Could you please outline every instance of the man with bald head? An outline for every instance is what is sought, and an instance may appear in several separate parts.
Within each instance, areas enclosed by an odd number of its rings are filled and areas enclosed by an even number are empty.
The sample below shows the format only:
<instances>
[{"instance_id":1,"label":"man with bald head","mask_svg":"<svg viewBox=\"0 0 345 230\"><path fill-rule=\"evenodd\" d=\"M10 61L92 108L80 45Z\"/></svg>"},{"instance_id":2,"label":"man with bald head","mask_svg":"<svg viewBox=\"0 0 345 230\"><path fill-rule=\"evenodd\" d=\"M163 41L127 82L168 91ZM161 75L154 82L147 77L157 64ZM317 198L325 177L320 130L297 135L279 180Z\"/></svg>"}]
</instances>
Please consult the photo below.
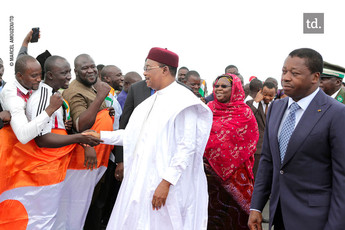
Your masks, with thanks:
<instances>
[{"instance_id":1,"label":"man with bald head","mask_svg":"<svg viewBox=\"0 0 345 230\"><path fill-rule=\"evenodd\" d=\"M64 181L66 173L66 169L69 164L71 155L76 145L71 145L82 143L93 146L94 142L99 143L96 139L90 142L90 136L79 134L67 135L65 129L64 116L69 113L61 107L51 115L49 122L39 130L39 135L35 137L35 141L31 141L24 145L20 143L15 143L12 151L1 152L0 155L6 159L12 169L8 170L4 164L0 168L1 176L7 171L8 178L5 184L10 190L0 195L0 200L9 200L19 202L25 205L29 221L27 227L29 230L38 226L43 229L58 229L53 227L57 219L61 195L66 189ZM38 89L34 91L27 102L26 109L26 114L29 121L36 119L40 114L45 113L45 109L50 106L49 101L49 97L61 88L67 88L69 80L71 79L70 71L70 67L67 61L61 57L53 56L47 59L46 64L50 68L46 68L46 78L45 82L41 82ZM19 217L15 220L7 219L7 217L3 217L3 223L11 222L15 225L22 221ZM11 143L7 138L1 146L5 146ZM95 152L93 151L93 165L96 158ZM4 182L0 181L1 186L4 186ZM55 196L55 200L50 198ZM84 157L88 160L88 156Z\"/></svg>"},{"instance_id":2,"label":"man with bald head","mask_svg":"<svg viewBox=\"0 0 345 230\"><path fill-rule=\"evenodd\" d=\"M137 72L131 71L133 72L128 72L124 77L124 82L122 91L119 94L117 98L117 99L121 106L121 107L123 111L124 106L127 96L129 89L129 88L132 84L142 80L142 78Z\"/></svg>"},{"instance_id":3,"label":"man with bald head","mask_svg":"<svg viewBox=\"0 0 345 230\"><path fill-rule=\"evenodd\" d=\"M102 69L101 74L101 81L107 83L111 88L107 97L105 98L106 106L114 108L114 111L111 113L114 113L114 122L113 127L116 131L119 127L119 123L120 117L122 113L122 109L121 106L117 100L117 96L116 92L120 91L122 89L123 85L123 77L122 73L120 69L114 65L107 65ZM98 83L97 81L96 86Z\"/></svg>"},{"instance_id":4,"label":"man with bald head","mask_svg":"<svg viewBox=\"0 0 345 230\"><path fill-rule=\"evenodd\" d=\"M96 119L97 113L102 110L107 108L104 100L108 94L110 90L110 86L104 82L94 85L97 82L98 72L96 65L93 59L87 54L82 54L77 56L74 62L76 79L72 81L68 89L63 92L63 97L70 103L71 109L71 116L73 120L73 126L77 132L81 132L85 130L90 129L93 125Z\"/></svg>"},{"instance_id":5,"label":"man with bald head","mask_svg":"<svg viewBox=\"0 0 345 230\"><path fill-rule=\"evenodd\" d=\"M28 101L26 111L27 116L30 121L39 115L45 108L49 106L48 100L50 95L56 92L60 89L67 89L69 85L69 81L71 80L71 70L70 65L66 59L62 57L54 55L49 57L46 61L44 66L45 68L45 81L40 83L39 89L34 92ZM66 101L59 109L55 111L51 117L51 122L42 129L39 135L34 139L39 147L56 148L76 143L84 143L90 145L94 145L86 140L90 137L86 135L77 134L67 135L55 135L52 133L52 129L59 129L61 130L66 129L67 120L69 116L69 109ZM92 168L93 166L94 162L92 162Z\"/></svg>"},{"instance_id":6,"label":"man with bald head","mask_svg":"<svg viewBox=\"0 0 345 230\"><path fill-rule=\"evenodd\" d=\"M9 111L11 117L10 126L6 125L0 131L0 136L1 144L0 153L1 159L5 159L6 163L0 164L0 175L5 176L0 179L0 201L3 203L2 210L12 209L16 203L22 205L26 214L26 218L30 221L26 228L31 229L35 226L40 226L44 229L49 229L56 216L50 212L47 216L47 206L49 206L49 210L57 209L47 204L47 199L58 186L54 186L63 180L59 169L59 164L52 165L50 156L55 158L59 153L53 154L49 156L42 154L39 148L35 148L30 152L26 151L28 145L35 144L31 140L38 136L49 122L52 115L62 104L62 99L59 93L47 95L46 104L50 100L49 106L42 108L41 113L36 117L30 121L26 117L25 111L27 107L27 103L33 91L38 89L41 81L41 67L37 60L30 56L26 55L17 59L15 66L15 79L13 83L7 83L0 94L0 100L4 110ZM22 223L24 217L19 215L14 219L8 215L4 215L1 219L0 229L6 226L10 228ZM45 187L47 180L53 187L47 188ZM36 209L32 207L32 200L36 204ZM46 188L37 189L42 186ZM47 175L51 176L48 180ZM5 206L10 203L11 205Z\"/></svg>"},{"instance_id":7,"label":"man with bald head","mask_svg":"<svg viewBox=\"0 0 345 230\"><path fill-rule=\"evenodd\" d=\"M102 81L108 83L113 89L117 91L121 91L123 86L124 76L123 78L122 72L119 68L114 65L108 65L104 67L103 68L101 72L101 77Z\"/></svg>"},{"instance_id":8,"label":"man with bald head","mask_svg":"<svg viewBox=\"0 0 345 230\"><path fill-rule=\"evenodd\" d=\"M74 65L74 70L76 77L71 83L68 89L64 90L63 96L68 102L70 106L70 111L73 122L73 128L78 132L82 132L88 129L96 130L101 130L106 129L110 131L113 130L113 120L110 116L105 100L108 95L111 88L107 83L101 81L97 81L98 77L98 71L95 63L92 57L87 54L81 54L75 58ZM69 165L69 173L66 177L69 183L75 183L79 185L80 192L75 192L68 194L64 194L65 200L64 205L67 207L65 213L73 213L73 217L65 220L67 228L61 227L57 229L82 229L86 218L87 212L91 202L95 187L99 180L103 175L108 164L110 153L113 147L101 144L95 147L97 155L97 167L92 172L85 170L83 156L73 155L71 160L72 164ZM80 174L79 179L75 179L75 174ZM68 202L73 199L74 203Z\"/></svg>"},{"instance_id":9,"label":"man with bald head","mask_svg":"<svg viewBox=\"0 0 345 230\"><path fill-rule=\"evenodd\" d=\"M50 117L62 104L62 99L60 94L56 93L50 97L50 105L38 116L29 122L25 114L25 110L27 101L31 95L33 90L37 90L41 81L41 75L42 71L39 63L33 56L25 55L19 58L18 58L15 64L15 81L11 84L6 84L0 94L0 100L3 110L8 110L11 114L11 126L18 140L24 144L25 144L37 136L45 125L50 121Z\"/></svg>"}]
</instances>

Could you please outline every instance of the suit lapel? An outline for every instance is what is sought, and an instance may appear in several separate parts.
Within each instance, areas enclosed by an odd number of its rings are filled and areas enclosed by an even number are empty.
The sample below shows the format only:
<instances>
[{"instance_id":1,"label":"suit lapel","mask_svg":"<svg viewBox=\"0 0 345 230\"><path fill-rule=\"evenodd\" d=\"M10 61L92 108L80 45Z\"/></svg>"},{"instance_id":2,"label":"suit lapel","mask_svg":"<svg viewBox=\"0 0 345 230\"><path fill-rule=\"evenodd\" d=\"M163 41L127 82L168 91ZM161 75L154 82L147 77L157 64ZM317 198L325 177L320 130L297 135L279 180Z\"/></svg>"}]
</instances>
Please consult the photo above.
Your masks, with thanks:
<instances>
[{"instance_id":1,"label":"suit lapel","mask_svg":"<svg viewBox=\"0 0 345 230\"><path fill-rule=\"evenodd\" d=\"M259 102L259 107L258 108L261 119L263 124L265 125L266 119L266 117L264 111L263 106L261 102Z\"/></svg>"},{"instance_id":2,"label":"suit lapel","mask_svg":"<svg viewBox=\"0 0 345 230\"><path fill-rule=\"evenodd\" d=\"M268 124L266 125L272 125L272 129L269 132L270 145L272 156L272 158L275 158L274 162L278 162L278 163L280 167L280 153L278 139L278 133L281 121L288 104L288 98L284 98L286 99L282 99L272 102L271 104L271 108L269 112L270 116L268 119Z\"/></svg>"},{"instance_id":3,"label":"suit lapel","mask_svg":"<svg viewBox=\"0 0 345 230\"><path fill-rule=\"evenodd\" d=\"M327 100L327 97L321 89L319 91L309 105L300 120L291 136L286 152L282 167L289 162L294 155L295 155L302 144L311 131L329 107L329 104L326 104Z\"/></svg>"}]
</instances>

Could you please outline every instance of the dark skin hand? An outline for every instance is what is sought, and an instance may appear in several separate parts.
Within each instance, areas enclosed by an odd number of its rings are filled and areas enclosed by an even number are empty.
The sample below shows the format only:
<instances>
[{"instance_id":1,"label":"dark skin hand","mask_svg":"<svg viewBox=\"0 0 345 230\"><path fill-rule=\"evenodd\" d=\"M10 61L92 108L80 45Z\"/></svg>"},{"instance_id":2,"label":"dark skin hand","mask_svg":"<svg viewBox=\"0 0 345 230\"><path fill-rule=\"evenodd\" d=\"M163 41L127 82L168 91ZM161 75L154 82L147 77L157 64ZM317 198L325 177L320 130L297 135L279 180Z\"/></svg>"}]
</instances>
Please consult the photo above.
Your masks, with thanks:
<instances>
[{"instance_id":1,"label":"dark skin hand","mask_svg":"<svg viewBox=\"0 0 345 230\"><path fill-rule=\"evenodd\" d=\"M61 135L53 133L48 133L44 135L36 137L35 140L36 144L40 147L53 148L57 148L72 144L79 143L86 144L84 145L91 146L95 146L103 142L102 140L91 135L78 134L66 135Z\"/></svg>"},{"instance_id":2,"label":"dark skin hand","mask_svg":"<svg viewBox=\"0 0 345 230\"><path fill-rule=\"evenodd\" d=\"M171 184L167 181L163 179L157 187L153 196L152 202L152 206L153 210L158 210L165 205L166 200L168 195L170 186Z\"/></svg>"},{"instance_id":3,"label":"dark skin hand","mask_svg":"<svg viewBox=\"0 0 345 230\"><path fill-rule=\"evenodd\" d=\"M113 107L109 107L108 109L109 113L110 116L114 116L115 114L115 109Z\"/></svg>"},{"instance_id":4,"label":"dark skin hand","mask_svg":"<svg viewBox=\"0 0 345 230\"><path fill-rule=\"evenodd\" d=\"M262 213L259 212L254 210L251 210L250 213L248 221L248 226L250 230L262 230Z\"/></svg>"},{"instance_id":5,"label":"dark skin hand","mask_svg":"<svg viewBox=\"0 0 345 230\"><path fill-rule=\"evenodd\" d=\"M86 130L81 134L86 135L90 135L96 138L100 139L100 134L93 130L89 129L87 130Z\"/></svg>"},{"instance_id":6,"label":"dark skin hand","mask_svg":"<svg viewBox=\"0 0 345 230\"><path fill-rule=\"evenodd\" d=\"M93 147L85 146L84 147L84 167L86 167L87 169L94 170L92 169L97 168L97 155L95 149Z\"/></svg>"},{"instance_id":7,"label":"dark skin hand","mask_svg":"<svg viewBox=\"0 0 345 230\"><path fill-rule=\"evenodd\" d=\"M65 128L67 132L71 131L73 126L73 122L72 119L68 119L70 120L66 120L64 124L65 126Z\"/></svg>"},{"instance_id":8,"label":"dark skin hand","mask_svg":"<svg viewBox=\"0 0 345 230\"><path fill-rule=\"evenodd\" d=\"M114 175L116 180L118 181L122 181L123 179L124 171L124 167L123 162L120 162L119 164L118 162L115 170L115 175Z\"/></svg>"},{"instance_id":9,"label":"dark skin hand","mask_svg":"<svg viewBox=\"0 0 345 230\"><path fill-rule=\"evenodd\" d=\"M30 31L26 36L23 41L22 46L27 47L28 47L28 45L30 42L32 37L33 31L34 30L30 30ZM41 30L39 33L39 37L40 39L40 34Z\"/></svg>"},{"instance_id":10,"label":"dark skin hand","mask_svg":"<svg viewBox=\"0 0 345 230\"><path fill-rule=\"evenodd\" d=\"M264 96L263 97L262 88L257 94L255 98L254 97L254 101L258 103L263 100Z\"/></svg>"},{"instance_id":11,"label":"dark skin hand","mask_svg":"<svg viewBox=\"0 0 345 230\"><path fill-rule=\"evenodd\" d=\"M0 118L3 122L5 124L9 123L11 119L11 115L10 112L6 111L2 111L1 113L0 111Z\"/></svg>"},{"instance_id":12,"label":"dark skin hand","mask_svg":"<svg viewBox=\"0 0 345 230\"><path fill-rule=\"evenodd\" d=\"M63 99L61 93L57 92L55 93L50 97L50 101L49 105L46 109L45 111L46 111L49 117L58 109L62 106L63 102Z\"/></svg>"}]
</instances>

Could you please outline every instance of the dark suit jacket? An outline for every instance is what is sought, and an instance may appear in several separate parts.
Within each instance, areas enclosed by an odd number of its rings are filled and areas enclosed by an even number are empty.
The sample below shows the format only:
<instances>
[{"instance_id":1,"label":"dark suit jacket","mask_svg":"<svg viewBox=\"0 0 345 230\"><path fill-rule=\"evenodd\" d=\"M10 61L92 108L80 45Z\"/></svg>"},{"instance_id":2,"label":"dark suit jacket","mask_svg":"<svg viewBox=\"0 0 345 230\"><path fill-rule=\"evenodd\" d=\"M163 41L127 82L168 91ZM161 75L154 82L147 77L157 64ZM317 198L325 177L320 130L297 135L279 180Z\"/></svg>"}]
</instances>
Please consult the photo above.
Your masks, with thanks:
<instances>
[{"instance_id":1,"label":"dark suit jacket","mask_svg":"<svg viewBox=\"0 0 345 230\"><path fill-rule=\"evenodd\" d=\"M253 105L254 100L250 100L245 103L251 108L251 109L253 112L257 122L259 131L259 139L256 147L257 147L255 154L261 154L262 147L264 135L264 133L266 122L266 118L261 101L259 104L258 109L256 109Z\"/></svg>"},{"instance_id":2,"label":"dark suit jacket","mask_svg":"<svg viewBox=\"0 0 345 230\"><path fill-rule=\"evenodd\" d=\"M145 80L142 80L131 85L125 102L123 111L120 119L119 128L123 130L126 126L132 113L135 108L136 107L147 98L151 96L151 88L147 87ZM123 162L123 150L122 146L116 146L118 147L114 148L116 158L116 162Z\"/></svg>"},{"instance_id":3,"label":"dark suit jacket","mask_svg":"<svg viewBox=\"0 0 345 230\"><path fill-rule=\"evenodd\" d=\"M266 118L261 101L259 104L258 109L256 109L253 105L254 100L253 99L246 102L246 104L250 107L253 112L257 122L259 131L259 140L258 140L256 148L257 148L255 153L254 156L254 160L253 170L254 178L255 180L256 176L259 164L263 142L265 126L266 122Z\"/></svg>"},{"instance_id":4,"label":"dark suit jacket","mask_svg":"<svg viewBox=\"0 0 345 230\"><path fill-rule=\"evenodd\" d=\"M280 163L280 154L278 140L278 130L288 102L288 98L274 101L270 106L267 116L265 135L259 168L252 198L251 209L262 210L271 194L270 203L270 226L271 226L279 200L286 229L311 229L315 230L322 229L336 230L344 229L345 223L345 145L344 137L345 123L345 106L327 95L320 89L302 116L291 137L283 163Z\"/></svg>"}]
</instances>

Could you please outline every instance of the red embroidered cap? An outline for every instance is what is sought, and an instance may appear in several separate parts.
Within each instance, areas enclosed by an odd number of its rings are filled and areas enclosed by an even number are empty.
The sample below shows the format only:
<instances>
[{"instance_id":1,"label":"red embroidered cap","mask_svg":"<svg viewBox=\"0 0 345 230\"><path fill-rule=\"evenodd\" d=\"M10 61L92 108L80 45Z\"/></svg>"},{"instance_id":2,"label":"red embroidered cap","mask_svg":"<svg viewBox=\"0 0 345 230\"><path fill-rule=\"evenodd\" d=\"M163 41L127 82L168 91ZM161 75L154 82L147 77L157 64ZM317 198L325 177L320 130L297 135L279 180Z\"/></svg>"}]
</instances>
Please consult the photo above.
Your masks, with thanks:
<instances>
[{"instance_id":1,"label":"red embroidered cap","mask_svg":"<svg viewBox=\"0 0 345 230\"><path fill-rule=\"evenodd\" d=\"M150 49L147 59L150 59L169 66L176 67L177 69L179 59L178 55L175 53L166 49L155 47Z\"/></svg>"}]
</instances>

